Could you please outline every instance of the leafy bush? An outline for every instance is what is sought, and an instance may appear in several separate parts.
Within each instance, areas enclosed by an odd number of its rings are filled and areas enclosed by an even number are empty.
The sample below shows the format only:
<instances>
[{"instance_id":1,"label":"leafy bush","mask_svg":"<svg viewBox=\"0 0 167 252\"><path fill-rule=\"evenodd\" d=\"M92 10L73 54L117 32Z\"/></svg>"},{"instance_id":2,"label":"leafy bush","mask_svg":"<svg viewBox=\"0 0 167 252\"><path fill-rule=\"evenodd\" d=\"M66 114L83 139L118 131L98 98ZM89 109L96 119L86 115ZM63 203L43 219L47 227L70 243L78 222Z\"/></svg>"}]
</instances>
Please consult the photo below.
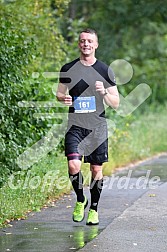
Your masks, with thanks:
<instances>
[{"instance_id":1,"label":"leafy bush","mask_svg":"<svg viewBox=\"0 0 167 252\"><path fill-rule=\"evenodd\" d=\"M57 23L69 1L67 0L56 0L52 1L48 0L35 1L31 0L29 1L23 0L20 5L20 0L14 1L0 1L0 8L1 20L0 28L1 46L0 50L1 68L0 106L0 111L1 115L0 122L1 129L0 138L1 157L0 162L1 167L0 172L0 185L4 182L6 177L12 172L19 169L16 163L16 158L28 147L35 143L45 135L48 130L53 124L55 120L38 119L38 122L33 116L34 113L43 112L49 112L54 109L46 108L35 108L37 107L27 108L19 107L18 103L22 101L49 101L54 98L51 88L52 83L50 79L32 78L32 72L39 72L58 71L65 56L65 47L64 40L59 30Z\"/></svg>"},{"instance_id":2,"label":"leafy bush","mask_svg":"<svg viewBox=\"0 0 167 252\"><path fill-rule=\"evenodd\" d=\"M25 79L29 76L26 68L31 61L35 48L35 44L33 39L29 39L25 36L24 31L18 28L13 22L10 15L4 15L1 19L1 29L0 33L1 37L1 47L0 51L1 67L1 75L0 98L0 112L1 116L0 121L1 131L0 136L1 158L0 162L1 166L0 175L1 179L1 183L5 174L6 175L12 170L17 169L17 166L15 160L18 155L22 152L24 147L31 143L42 135L44 130L45 129L41 128L34 127L35 122L32 111L24 110L18 106L18 102L22 100L27 100L27 98L32 96L34 89L31 88L25 85Z\"/></svg>"}]
</instances>

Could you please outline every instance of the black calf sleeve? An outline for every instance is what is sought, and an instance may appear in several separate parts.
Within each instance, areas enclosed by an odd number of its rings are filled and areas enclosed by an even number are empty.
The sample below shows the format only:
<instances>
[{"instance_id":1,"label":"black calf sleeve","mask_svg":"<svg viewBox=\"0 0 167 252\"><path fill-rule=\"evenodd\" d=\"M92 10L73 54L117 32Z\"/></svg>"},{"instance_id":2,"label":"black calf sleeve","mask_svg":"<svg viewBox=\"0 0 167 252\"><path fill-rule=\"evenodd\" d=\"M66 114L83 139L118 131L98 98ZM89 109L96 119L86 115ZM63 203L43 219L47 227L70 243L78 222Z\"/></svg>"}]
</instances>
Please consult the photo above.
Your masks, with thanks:
<instances>
[{"instance_id":1,"label":"black calf sleeve","mask_svg":"<svg viewBox=\"0 0 167 252\"><path fill-rule=\"evenodd\" d=\"M82 202L83 204L84 200L83 187L83 177L81 171L76 174L74 175L69 174L70 179L74 190L77 196L77 200L78 202Z\"/></svg>"},{"instance_id":2,"label":"black calf sleeve","mask_svg":"<svg viewBox=\"0 0 167 252\"><path fill-rule=\"evenodd\" d=\"M99 180L94 180L92 179L90 187L91 199L91 204L90 208L96 211L97 211L97 209L100 197L102 191L103 183L103 179Z\"/></svg>"}]
</instances>

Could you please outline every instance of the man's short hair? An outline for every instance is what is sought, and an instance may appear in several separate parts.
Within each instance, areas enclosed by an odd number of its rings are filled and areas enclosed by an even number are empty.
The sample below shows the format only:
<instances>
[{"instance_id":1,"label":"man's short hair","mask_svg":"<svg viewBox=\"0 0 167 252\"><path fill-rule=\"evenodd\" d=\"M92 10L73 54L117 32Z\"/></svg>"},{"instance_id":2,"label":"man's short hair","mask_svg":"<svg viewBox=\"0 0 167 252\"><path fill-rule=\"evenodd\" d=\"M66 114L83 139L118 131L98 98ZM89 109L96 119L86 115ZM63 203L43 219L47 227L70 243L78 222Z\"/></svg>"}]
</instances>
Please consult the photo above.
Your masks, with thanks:
<instances>
[{"instance_id":1,"label":"man's short hair","mask_svg":"<svg viewBox=\"0 0 167 252\"><path fill-rule=\"evenodd\" d=\"M95 34L95 35L98 41L98 36L96 31L95 30L90 28L85 28L87 29L84 29L80 32L79 37L80 39L80 34L82 33L86 33Z\"/></svg>"}]
</instances>

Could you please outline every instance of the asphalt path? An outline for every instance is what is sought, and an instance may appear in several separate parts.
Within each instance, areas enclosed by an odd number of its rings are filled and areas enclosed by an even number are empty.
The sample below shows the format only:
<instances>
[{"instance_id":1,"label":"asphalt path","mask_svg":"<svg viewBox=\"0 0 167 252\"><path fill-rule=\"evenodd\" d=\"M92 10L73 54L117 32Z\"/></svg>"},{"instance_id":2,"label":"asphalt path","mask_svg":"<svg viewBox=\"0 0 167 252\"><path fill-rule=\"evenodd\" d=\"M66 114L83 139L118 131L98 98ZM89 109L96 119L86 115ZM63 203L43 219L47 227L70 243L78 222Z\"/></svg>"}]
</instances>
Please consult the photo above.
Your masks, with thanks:
<instances>
[{"instance_id":1,"label":"asphalt path","mask_svg":"<svg viewBox=\"0 0 167 252\"><path fill-rule=\"evenodd\" d=\"M80 250L85 252L89 251L94 252L92 251L101 252L101 251L108 252L126 252L124 251L133 252L166 252L167 250L167 183L162 184L155 190L150 190L135 202L132 206L128 208L118 217L110 224L107 227L96 239L87 244L84 248Z\"/></svg>"},{"instance_id":2,"label":"asphalt path","mask_svg":"<svg viewBox=\"0 0 167 252\"><path fill-rule=\"evenodd\" d=\"M0 252L10 251L15 252L42 252L46 251L50 252L87 251L112 251L127 252L135 251L148 252L167 251L167 201L166 197L167 187L167 156L165 154L140 163L136 165L117 170L112 176L104 178L104 186L101 197L98 210L100 223L96 226L86 226L86 219L88 211L88 207L85 212L85 219L80 223L76 223L72 221L72 213L76 198L72 191L70 195L65 195L59 200L53 203L51 207L42 209L39 213L30 213L26 220L15 221L11 223L11 226L0 230ZM85 187L84 191L89 200L90 198L89 187Z\"/></svg>"}]
</instances>

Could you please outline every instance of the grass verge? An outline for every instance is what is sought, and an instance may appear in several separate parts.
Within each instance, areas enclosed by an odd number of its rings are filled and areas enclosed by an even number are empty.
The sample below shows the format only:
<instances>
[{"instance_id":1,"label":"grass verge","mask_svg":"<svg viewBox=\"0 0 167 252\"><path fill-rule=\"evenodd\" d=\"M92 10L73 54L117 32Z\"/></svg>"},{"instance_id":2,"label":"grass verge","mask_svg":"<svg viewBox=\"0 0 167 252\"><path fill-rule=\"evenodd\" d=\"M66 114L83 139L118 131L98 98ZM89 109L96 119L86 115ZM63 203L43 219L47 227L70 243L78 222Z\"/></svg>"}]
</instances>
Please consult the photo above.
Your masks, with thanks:
<instances>
[{"instance_id":1,"label":"grass verge","mask_svg":"<svg viewBox=\"0 0 167 252\"><path fill-rule=\"evenodd\" d=\"M124 166L134 162L139 161L152 156L158 153L165 152L167 151L167 140L166 142L167 137L166 118L166 108L164 105L164 108L160 108L153 112L145 113L142 115L131 118L131 114L128 119L128 117L116 123L116 129L113 135L109 140L109 158L110 162L104 165L104 171L105 175L111 175L112 171L116 168Z\"/></svg>"}]
</instances>

